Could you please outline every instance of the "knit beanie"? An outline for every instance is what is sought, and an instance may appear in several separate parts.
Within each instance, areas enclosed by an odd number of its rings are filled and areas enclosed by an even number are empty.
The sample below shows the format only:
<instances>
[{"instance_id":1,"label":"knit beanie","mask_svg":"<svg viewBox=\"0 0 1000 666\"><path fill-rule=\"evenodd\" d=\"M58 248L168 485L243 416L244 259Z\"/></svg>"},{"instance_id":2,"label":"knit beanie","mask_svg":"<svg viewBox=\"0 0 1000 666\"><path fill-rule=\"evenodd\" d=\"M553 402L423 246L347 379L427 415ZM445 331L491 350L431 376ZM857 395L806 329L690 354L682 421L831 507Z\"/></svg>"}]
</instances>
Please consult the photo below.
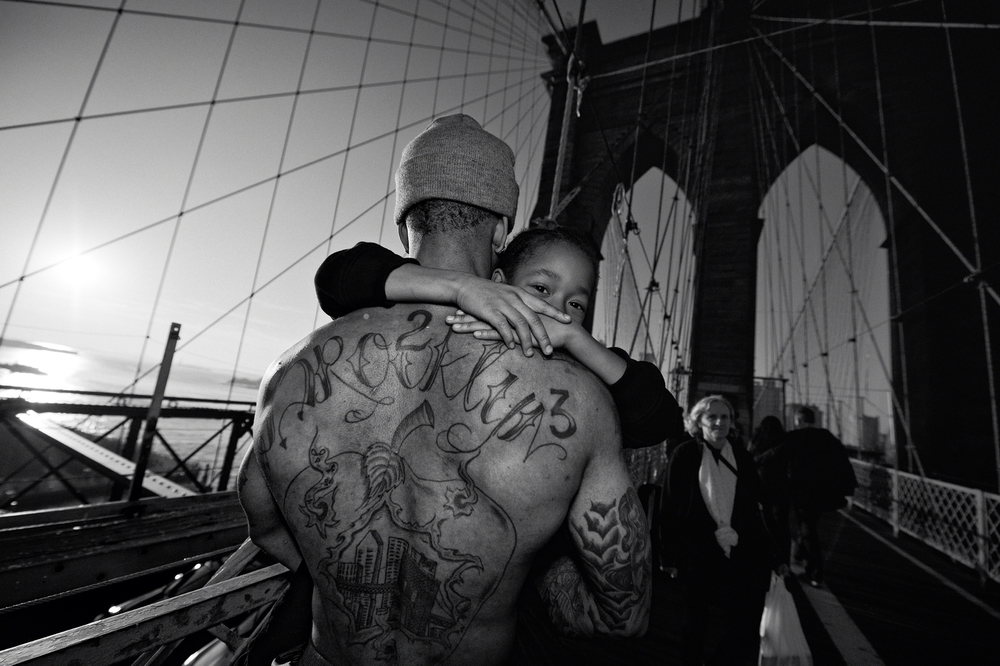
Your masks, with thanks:
<instances>
[{"instance_id":1,"label":"knit beanie","mask_svg":"<svg viewBox=\"0 0 1000 666\"><path fill-rule=\"evenodd\" d=\"M436 119L407 145L403 151L395 178L396 184L395 222L403 225L407 211L414 205L428 199L444 199L477 206L508 219L508 231L512 228L516 212L519 190L515 177L513 151L504 141L486 131L472 118L461 113Z\"/></svg>"}]
</instances>

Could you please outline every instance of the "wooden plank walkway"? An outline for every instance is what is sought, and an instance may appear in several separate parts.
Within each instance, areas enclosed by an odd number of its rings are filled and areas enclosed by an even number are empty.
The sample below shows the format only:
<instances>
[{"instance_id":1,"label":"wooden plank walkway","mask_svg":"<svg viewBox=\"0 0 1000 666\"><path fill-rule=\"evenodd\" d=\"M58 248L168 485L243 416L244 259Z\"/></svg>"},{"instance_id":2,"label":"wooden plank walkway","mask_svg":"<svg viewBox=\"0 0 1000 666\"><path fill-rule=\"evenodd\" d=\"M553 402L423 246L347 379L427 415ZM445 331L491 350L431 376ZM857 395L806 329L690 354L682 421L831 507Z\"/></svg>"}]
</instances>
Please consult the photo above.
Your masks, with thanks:
<instances>
[{"instance_id":1,"label":"wooden plank walkway","mask_svg":"<svg viewBox=\"0 0 1000 666\"><path fill-rule=\"evenodd\" d=\"M915 666L934 664L1000 665L1000 585L988 580L984 586L975 572L908 536L893 537L889 526L859 509L826 514L821 521L821 534L827 551L826 582L819 590L792 578L790 585L816 666ZM643 665L670 666L680 663L681 600L674 581L656 571L650 631L640 639L620 641L581 641L556 638L545 628L542 616L529 617L518 626L522 643L514 666L544 665L559 666Z\"/></svg>"},{"instance_id":2,"label":"wooden plank walkway","mask_svg":"<svg viewBox=\"0 0 1000 666\"><path fill-rule=\"evenodd\" d=\"M923 664L1000 664L1000 586L992 581L981 582L975 572L908 536L892 537L890 526L858 509L827 514L821 522L821 534L827 549L826 583L818 589L802 585L793 577L790 585L816 666L919 666ZM642 639L587 641L558 638L550 630L539 600L526 598L518 628L518 648L511 666L591 666L624 664L631 666L680 664L681 602L675 581L655 571L651 624L648 632Z\"/></svg>"}]
</instances>

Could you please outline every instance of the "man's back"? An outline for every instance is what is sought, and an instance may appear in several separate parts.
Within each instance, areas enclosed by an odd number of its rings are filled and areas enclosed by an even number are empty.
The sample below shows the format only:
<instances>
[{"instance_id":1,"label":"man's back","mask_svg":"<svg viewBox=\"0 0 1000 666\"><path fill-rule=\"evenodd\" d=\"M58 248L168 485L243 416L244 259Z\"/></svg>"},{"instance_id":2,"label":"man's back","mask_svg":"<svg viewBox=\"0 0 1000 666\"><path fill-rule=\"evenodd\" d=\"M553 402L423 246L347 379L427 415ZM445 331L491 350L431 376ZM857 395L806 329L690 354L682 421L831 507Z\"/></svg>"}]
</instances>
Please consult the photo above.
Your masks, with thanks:
<instances>
[{"instance_id":1,"label":"man's back","mask_svg":"<svg viewBox=\"0 0 1000 666\"><path fill-rule=\"evenodd\" d=\"M645 522L622 461L616 413L603 385L570 359L525 358L520 351L450 333L443 319L452 310L428 305L359 311L319 329L274 365L265 381L255 435L256 453L273 496L316 584L313 640L319 650L335 663L501 663L513 640L515 602L535 554L567 518L597 599L598 633L628 634L643 630L648 603L648 546ZM568 582L566 596L552 595L564 616L581 604Z\"/></svg>"}]
</instances>

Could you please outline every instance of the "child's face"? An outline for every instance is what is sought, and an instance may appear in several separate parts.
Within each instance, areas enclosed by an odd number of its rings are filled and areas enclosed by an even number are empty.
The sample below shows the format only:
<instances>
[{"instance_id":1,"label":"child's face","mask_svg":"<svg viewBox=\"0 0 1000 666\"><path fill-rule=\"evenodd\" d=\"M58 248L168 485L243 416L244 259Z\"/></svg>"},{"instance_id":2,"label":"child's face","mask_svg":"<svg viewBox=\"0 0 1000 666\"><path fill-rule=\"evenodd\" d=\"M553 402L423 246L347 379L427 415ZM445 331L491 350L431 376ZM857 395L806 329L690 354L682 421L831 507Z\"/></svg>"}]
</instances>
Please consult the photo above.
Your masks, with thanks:
<instances>
[{"instance_id":1,"label":"child's face","mask_svg":"<svg viewBox=\"0 0 1000 666\"><path fill-rule=\"evenodd\" d=\"M508 283L522 288L538 296L553 306L568 314L574 322L582 324L589 307L595 277L592 263L582 251L566 243L555 243L540 249L514 270L507 278Z\"/></svg>"}]
</instances>

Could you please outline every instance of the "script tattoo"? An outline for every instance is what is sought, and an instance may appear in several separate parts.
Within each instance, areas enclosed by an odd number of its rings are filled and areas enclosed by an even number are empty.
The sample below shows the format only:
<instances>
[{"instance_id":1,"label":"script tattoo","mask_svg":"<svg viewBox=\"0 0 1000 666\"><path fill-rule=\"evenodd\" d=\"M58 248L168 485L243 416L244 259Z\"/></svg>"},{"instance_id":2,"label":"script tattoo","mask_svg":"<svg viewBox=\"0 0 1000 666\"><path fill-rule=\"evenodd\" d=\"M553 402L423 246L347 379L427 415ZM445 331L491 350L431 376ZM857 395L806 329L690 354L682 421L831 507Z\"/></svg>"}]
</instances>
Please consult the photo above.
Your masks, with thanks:
<instances>
[{"instance_id":1,"label":"script tattoo","mask_svg":"<svg viewBox=\"0 0 1000 666\"><path fill-rule=\"evenodd\" d=\"M594 623L601 623L601 633L613 633L626 630L636 614L644 608L649 584L649 537L641 504L635 490L631 487L618 501L592 502L590 508L583 516L583 522L571 519L570 526L582 546L582 565L587 571L587 580L568 557L558 561L546 574L542 583L542 593L550 602L550 613L555 624L564 632L573 635L590 635L595 631ZM601 600L591 609L588 601L589 593Z\"/></svg>"},{"instance_id":2,"label":"script tattoo","mask_svg":"<svg viewBox=\"0 0 1000 666\"><path fill-rule=\"evenodd\" d=\"M407 389L427 392L440 384L440 392L451 401L461 397L460 407L471 418L478 416L479 424L490 427L487 436L478 446L493 438L503 441L525 441L524 460L541 449L551 447L561 460L568 455L562 443L576 433L576 418L564 407L572 394L566 389L550 389L547 396L530 393L511 406L504 402L510 389L517 386L520 377L510 372L497 384L485 384L483 374L509 350L502 342L485 343L480 346L477 359L452 352L450 345L453 335L450 330L435 344L425 332L432 321L431 313L416 309L407 319L414 324L391 343L382 333L370 332L362 335L351 353L345 356L345 344L342 338L334 336L312 350L312 358L299 358L295 364L301 379L304 398L300 405L316 406L330 397L332 381L336 380L360 400L361 406L352 407L343 415L346 423L357 423L371 417L379 407L393 407L395 400L390 396L379 396L379 390L397 384ZM343 373L337 363L343 359L351 371Z\"/></svg>"},{"instance_id":3,"label":"script tattoo","mask_svg":"<svg viewBox=\"0 0 1000 666\"><path fill-rule=\"evenodd\" d=\"M321 545L317 582L328 590L344 624L348 652L363 661L396 661L403 655L418 653L437 663L453 652L483 603L496 591L517 547L513 518L478 483L468 467L491 445L515 446L524 461L544 449L565 460L567 441L575 435L578 423L570 408L573 390L564 388L521 390L523 383L514 372L486 373L509 350L501 343L482 343L456 352L451 332L428 331L433 315L417 309L407 318L411 325L393 339L373 329L358 336L353 344L334 334L279 370L272 381L285 397L282 410L263 420L258 447L266 454L308 450L305 465L293 474L283 494L285 518L300 526L302 537ZM406 415L394 414L399 395L428 393L435 405L450 403L447 420L440 419L428 399ZM322 416L343 418L343 432L321 430ZM348 440L360 433L384 433L389 425L393 436L362 435L363 441ZM477 535L489 535L488 547L477 541Z\"/></svg>"}]
</instances>

